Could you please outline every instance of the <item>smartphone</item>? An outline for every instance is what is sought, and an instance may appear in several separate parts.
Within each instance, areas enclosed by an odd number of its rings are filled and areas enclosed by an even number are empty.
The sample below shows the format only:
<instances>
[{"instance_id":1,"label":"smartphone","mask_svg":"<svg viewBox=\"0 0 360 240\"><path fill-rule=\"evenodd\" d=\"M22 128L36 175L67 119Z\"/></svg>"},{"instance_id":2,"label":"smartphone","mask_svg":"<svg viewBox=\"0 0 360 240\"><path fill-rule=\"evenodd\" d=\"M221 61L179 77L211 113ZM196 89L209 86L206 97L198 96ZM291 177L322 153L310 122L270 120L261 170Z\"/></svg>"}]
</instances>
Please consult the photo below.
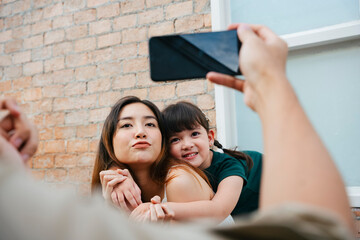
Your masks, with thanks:
<instances>
[{"instance_id":1,"label":"smartphone","mask_svg":"<svg viewBox=\"0 0 360 240\"><path fill-rule=\"evenodd\" d=\"M225 31L201 33L176 35L159 36L150 38L149 43L150 75L153 81L163 81L187 79L204 78L209 71L214 71L230 75L241 75L239 67L239 52L241 44L237 36L236 30Z\"/></svg>"}]
</instances>

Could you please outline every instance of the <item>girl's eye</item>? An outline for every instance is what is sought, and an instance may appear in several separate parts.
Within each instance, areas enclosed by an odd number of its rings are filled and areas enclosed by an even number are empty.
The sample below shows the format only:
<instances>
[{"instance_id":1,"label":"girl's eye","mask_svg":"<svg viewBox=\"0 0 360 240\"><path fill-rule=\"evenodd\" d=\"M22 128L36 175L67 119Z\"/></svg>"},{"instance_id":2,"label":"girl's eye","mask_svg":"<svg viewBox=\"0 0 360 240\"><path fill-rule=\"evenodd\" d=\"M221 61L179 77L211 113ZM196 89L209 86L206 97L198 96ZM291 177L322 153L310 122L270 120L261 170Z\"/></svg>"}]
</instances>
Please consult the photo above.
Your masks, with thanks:
<instances>
[{"instance_id":1,"label":"girl's eye","mask_svg":"<svg viewBox=\"0 0 360 240\"><path fill-rule=\"evenodd\" d=\"M178 138L172 138L170 141L170 143L175 143L181 140Z\"/></svg>"},{"instance_id":2,"label":"girl's eye","mask_svg":"<svg viewBox=\"0 0 360 240\"><path fill-rule=\"evenodd\" d=\"M153 123L147 123L146 126L152 127L156 127L157 126Z\"/></svg>"},{"instance_id":3,"label":"girl's eye","mask_svg":"<svg viewBox=\"0 0 360 240\"><path fill-rule=\"evenodd\" d=\"M195 136L197 136L201 134L198 132L194 132L190 135Z\"/></svg>"},{"instance_id":4,"label":"girl's eye","mask_svg":"<svg viewBox=\"0 0 360 240\"><path fill-rule=\"evenodd\" d=\"M125 124L123 124L119 127L122 128L127 128L131 127L131 124L127 123Z\"/></svg>"}]
</instances>

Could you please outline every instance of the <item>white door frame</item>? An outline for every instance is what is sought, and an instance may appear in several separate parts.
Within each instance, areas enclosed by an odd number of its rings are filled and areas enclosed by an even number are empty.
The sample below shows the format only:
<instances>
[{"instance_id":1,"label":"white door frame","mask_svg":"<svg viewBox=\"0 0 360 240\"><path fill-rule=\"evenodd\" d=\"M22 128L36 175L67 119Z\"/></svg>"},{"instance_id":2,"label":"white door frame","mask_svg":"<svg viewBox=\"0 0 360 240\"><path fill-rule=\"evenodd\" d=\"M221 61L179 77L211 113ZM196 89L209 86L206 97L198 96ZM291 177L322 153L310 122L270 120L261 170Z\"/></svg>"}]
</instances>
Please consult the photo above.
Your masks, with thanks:
<instances>
[{"instance_id":1,"label":"white door frame","mask_svg":"<svg viewBox=\"0 0 360 240\"><path fill-rule=\"evenodd\" d=\"M289 51L311 47L318 46L360 38L360 20L325 27L281 36L288 44L289 48ZM217 133L217 139L227 148L235 147L238 141L237 136L236 114L233 113L236 111L235 96L235 91L226 87L215 85L215 101L216 111ZM215 31L226 30L227 26L231 23L230 10L230 0L211 0L211 8L212 30ZM354 186L356 187L347 187L347 192L350 200L351 206L360 207L360 187Z\"/></svg>"}]
</instances>

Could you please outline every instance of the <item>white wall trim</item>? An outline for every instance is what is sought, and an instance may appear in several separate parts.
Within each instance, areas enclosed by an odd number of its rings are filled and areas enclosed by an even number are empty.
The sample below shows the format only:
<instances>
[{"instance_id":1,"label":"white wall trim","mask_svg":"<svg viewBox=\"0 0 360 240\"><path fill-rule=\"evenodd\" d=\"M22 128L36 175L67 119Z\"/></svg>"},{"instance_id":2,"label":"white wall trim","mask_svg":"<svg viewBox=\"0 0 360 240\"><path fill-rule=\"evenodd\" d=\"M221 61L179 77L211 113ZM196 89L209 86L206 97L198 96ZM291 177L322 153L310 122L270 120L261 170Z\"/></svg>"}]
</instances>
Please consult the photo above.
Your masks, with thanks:
<instances>
[{"instance_id":1,"label":"white wall trim","mask_svg":"<svg viewBox=\"0 0 360 240\"><path fill-rule=\"evenodd\" d=\"M217 133L217 138L220 142L225 148L229 148L233 147L237 145L237 128L236 119L237 118L233 117L236 110L235 97L235 91L231 89L221 86L215 84L215 101L216 111ZM229 0L211 0L211 8L212 26L212 30L215 31L225 30L230 23L230 4Z\"/></svg>"},{"instance_id":2,"label":"white wall trim","mask_svg":"<svg viewBox=\"0 0 360 240\"><path fill-rule=\"evenodd\" d=\"M346 188L350 203L350 206L359 208L360 206L360 187L348 187Z\"/></svg>"},{"instance_id":3,"label":"white wall trim","mask_svg":"<svg viewBox=\"0 0 360 240\"><path fill-rule=\"evenodd\" d=\"M302 49L310 47L319 46L333 43L355 39L360 38L360 20L353 21L344 23L311 30L289 34L283 35L281 36L288 44L290 50Z\"/></svg>"}]
</instances>

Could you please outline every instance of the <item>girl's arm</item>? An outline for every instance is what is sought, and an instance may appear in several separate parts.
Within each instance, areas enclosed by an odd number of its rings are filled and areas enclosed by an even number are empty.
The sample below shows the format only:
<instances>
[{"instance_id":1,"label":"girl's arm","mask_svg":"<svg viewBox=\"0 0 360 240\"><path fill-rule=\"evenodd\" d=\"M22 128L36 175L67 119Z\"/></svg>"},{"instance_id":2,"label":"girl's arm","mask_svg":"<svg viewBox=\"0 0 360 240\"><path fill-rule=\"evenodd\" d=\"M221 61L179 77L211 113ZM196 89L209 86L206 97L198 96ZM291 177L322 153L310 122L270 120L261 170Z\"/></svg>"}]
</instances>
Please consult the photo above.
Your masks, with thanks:
<instances>
[{"instance_id":1,"label":"girl's arm","mask_svg":"<svg viewBox=\"0 0 360 240\"><path fill-rule=\"evenodd\" d=\"M174 220L181 221L197 218L212 218L217 219L220 221L224 220L232 212L235 207L240 196L241 191L243 186L243 179L238 176L230 176L221 181L218 187L218 191L212 199L201 199L185 202L186 201L180 202L170 201L166 204L175 212Z\"/></svg>"}]
</instances>

